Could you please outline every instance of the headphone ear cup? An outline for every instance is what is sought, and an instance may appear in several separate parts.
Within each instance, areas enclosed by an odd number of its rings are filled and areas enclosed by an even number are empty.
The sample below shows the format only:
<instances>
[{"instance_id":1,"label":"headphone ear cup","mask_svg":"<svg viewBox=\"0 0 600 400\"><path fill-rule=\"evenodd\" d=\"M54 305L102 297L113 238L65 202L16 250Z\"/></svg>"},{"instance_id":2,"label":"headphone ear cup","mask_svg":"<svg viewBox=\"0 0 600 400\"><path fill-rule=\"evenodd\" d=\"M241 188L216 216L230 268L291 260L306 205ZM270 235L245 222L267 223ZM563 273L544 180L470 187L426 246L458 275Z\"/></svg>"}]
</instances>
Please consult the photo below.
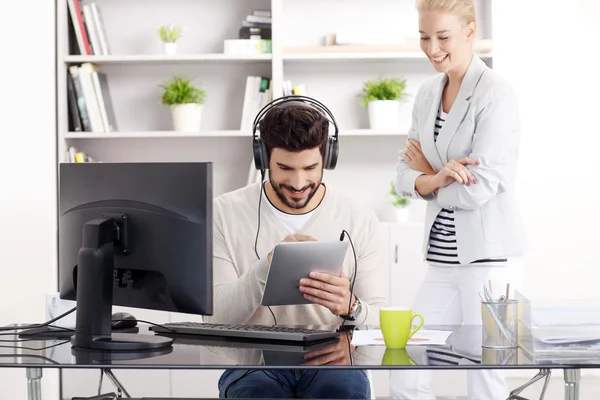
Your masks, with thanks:
<instances>
[{"instance_id":1,"label":"headphone ear cup","mask_svg":"<svg viewBox=\"0 0 600 400\"><path fill-rule=\"evenodd\" d=\"M339 150L339 143L332 137L330 137L328 141L328 160L327 169L332 170L336 168L338 158Z\"/></svg>"},{"instance_id":2,"label":"headphone ear cup","mask_svg":"<svg viewBox=\"0 0 600 400\"><path fill-rule=\"evenodd\" d=\"M325 146L323 158L323 168L325 169L329 169L330 161L330 150L331 152L330 146L330 142L329 137L325 144Z\"/></svg>"},{"instance_id":3,"label":"headphone ear cup","mask_svg":"<svg viewBox=\"0 0 600 400\"><path fill-rule=\"evenodd\" d=\"M260 138L253 140L253 149L255 168L262 171L268 169L268 157L266 147Z\"/></svg>"}]
</instances>

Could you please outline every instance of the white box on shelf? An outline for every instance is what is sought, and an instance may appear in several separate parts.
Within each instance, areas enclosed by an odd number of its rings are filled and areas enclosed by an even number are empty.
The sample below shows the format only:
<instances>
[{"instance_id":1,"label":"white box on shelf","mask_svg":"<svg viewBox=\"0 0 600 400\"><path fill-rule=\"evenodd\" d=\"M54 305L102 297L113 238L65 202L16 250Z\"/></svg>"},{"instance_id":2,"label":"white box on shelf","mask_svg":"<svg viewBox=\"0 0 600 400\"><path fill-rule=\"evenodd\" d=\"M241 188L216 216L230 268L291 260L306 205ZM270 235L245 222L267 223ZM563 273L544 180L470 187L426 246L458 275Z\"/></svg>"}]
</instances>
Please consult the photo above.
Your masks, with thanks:
<instances>
[{"instance_id":1,"label":"white box on shelf","mask_svg":"<svg viewBox=\"0 0 600 400\"><path fill-rule=\"evenodd\" d=\"M271 44L271 40L261 39L224 39L224 54L235 55L249 55L270 54L272 48Z\"/></svg>"}]
</instances>

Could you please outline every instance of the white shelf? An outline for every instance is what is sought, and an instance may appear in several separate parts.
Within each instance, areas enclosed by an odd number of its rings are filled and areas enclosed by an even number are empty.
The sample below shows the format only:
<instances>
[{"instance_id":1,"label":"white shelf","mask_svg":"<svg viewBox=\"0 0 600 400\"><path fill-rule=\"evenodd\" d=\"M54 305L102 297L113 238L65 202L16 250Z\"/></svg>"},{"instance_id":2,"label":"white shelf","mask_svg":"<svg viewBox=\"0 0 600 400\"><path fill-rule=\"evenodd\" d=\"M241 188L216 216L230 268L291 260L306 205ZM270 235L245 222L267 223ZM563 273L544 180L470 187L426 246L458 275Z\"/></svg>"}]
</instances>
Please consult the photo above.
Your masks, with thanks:
<instances>
[{"instance_id":1,"label":"white shelf","mask_svg":"<svg viewBox=\"0 0 600 400\"><path fill-rule=\"evenodd\" d=\"M65 139L113 139L136 138L191 138L226 137L230 138L235 137L246 138L250 138L252 134L236 130L225 130L223 131L182 132L172 131L152 131L130 132L112 132L108 133L102 132L69 132L65 134ZM368 129L351 129L347 130L340 130L339 137L362 136L366 137L370 136L374 137L379 136L403 136L407 133L395 131L376 131Z\"/></svg>"},{"instance_id":2,"label":"white shelf","mask_svg":"<svg viewBox=\"0 0 600 400\"><path fill-rule=\"evenodd\" d=\"M401 60L425 60L426 58L420 49L419 40L409 39L404 44L394 45L340 45L284 48L282 57L284 61L304 60ZM493 41L482 39L475 43L474 50L479 57L486 58L492 58Z\"/></svg>"},{"instance_id":3,"label":"white shelf","mask_svg":"<svg viewBox=\"0 0 600 400\"><path fill-rule=\"evenodd\" d=\"M124 55L94 56L90 56L72 55L64 57L64 62L70 64L90 62L96 64L142 64L146 63L151 64L161 63L166 64L191 63L200 62L255 62L262 61L267 62L272 60L272 54L250 55L235 55L216 53L207 53L205 54L183 54L172 56L168 56L160 54Z\"/></svg>"},{"instance_id":4,"label":"white shelf","mask_svg":"<svg viewBox=\"0 0 600 400\"><path fill-rule=\"evenodd\" d=\"M413 52L346 52L348 53L340 52L333 52L331 53L323 52L294 53L284 54L283 59L285 61L302 60L364 60L390 59L425 59L423 53Z\"/></svg>"},{"instance_id":5,"label":"white shelf","mask_svg":"<svg viewBox=\"0 0 600 400\"><path fill-rule=\"evenodd\" d=\"M111 132L107 133L103 132L69 132L65 134L65 139L112 139L135 138L192 138L215 137L245 137L250 138L252 134L234 130L228 131L212 131L190 132L164 131L152 131L130 132Z\"/></svg>"},{"instance_id":6,"label":"white shelf","mask_svg":"<svg viewBox=\"0 0 600 400\"><path fill-rule=\"evenodd\" d=\"M283 55L283 61L314 61L337 60L348 60L352 61L369 60L424 60L426 59L423 53L417 52L381 52L371 53L367 52L330 53L322 52L324 53L293 53ZM493 53L489 53L478 53L478 56L482 58L491 58Z\"/></svg>"},{"instance_id":7,"label":"white shelf","mask_svg":"<svg viewBox=\"0 0 600 400\"><path fill-rule=\"evenodd\" d=\"M352 130L340 130L339 136L343 137L348 136L406 136L407 134L406 132L390 131L377 131L369 129L354 129Z\"/></svg>"}]
</instances>

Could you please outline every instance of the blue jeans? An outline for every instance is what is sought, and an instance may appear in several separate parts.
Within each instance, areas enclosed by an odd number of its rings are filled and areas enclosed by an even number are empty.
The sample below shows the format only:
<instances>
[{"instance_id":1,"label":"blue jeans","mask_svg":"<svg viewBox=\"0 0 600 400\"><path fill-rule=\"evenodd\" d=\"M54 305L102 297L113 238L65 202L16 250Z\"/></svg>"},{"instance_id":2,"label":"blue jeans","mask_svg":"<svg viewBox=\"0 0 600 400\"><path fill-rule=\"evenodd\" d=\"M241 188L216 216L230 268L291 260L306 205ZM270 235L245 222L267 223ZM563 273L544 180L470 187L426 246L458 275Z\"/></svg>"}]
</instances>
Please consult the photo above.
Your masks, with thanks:
<instances>
[{"instance_id":1,"label":"blue jeans","mask_svg":"<svg viewBox=\"0 0 600 400\"><path fill-rule=\"evenodd\" d=\"M367 399L371 397L369 380L363 370L318 370L314 369L306 370L253 370L231 369L225 371L219 380L219 392L220 398L309 398L332 399Z\"/></svg>"}]
</instances>

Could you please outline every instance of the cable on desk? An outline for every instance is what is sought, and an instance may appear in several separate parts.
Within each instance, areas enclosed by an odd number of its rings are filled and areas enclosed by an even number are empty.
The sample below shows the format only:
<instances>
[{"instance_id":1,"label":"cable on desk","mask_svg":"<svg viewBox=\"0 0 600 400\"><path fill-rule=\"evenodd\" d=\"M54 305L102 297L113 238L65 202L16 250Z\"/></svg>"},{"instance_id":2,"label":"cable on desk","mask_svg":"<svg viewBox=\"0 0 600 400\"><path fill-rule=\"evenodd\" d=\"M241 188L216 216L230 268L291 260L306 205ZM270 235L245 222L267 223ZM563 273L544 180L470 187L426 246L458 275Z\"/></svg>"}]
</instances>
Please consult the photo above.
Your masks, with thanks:
<instances>
[{"instance_id":1,"label":"cable on desk","mask_svg":"<svg viewBox=\"0 0 600 400\"><path fill-rule=\"evenodd\" d=\"M12 346L0 345L0 348L19 349L37 351L44 350L59 346L70 342L70 340L66 340L59 343L56 343L52 345L39 348L35 348L24 346ZM23 355L24 357L30 355Z\"/></svg>"},{"instance_id":2,"label":"cable on desk","mask_svg":"<svg viewBox=\"0 0 600 400\"><path fill-rule=\"evenodd\" d=\"M59 331L66 332L75 332L75 330L71 328L66 328L54 325L47 325L47 327L58 329ZM21 334L18 332L12 332L6 333L8 332L2 332L1 334L0 332L0 336L15 336ZM35 340L39 340L41 339L37 339Z\"/></svg>"},{"instance_id":3,"label":"cable on desk","mask_svg":"<svg viewBox=\"0 0 600 400\"><path fill-rule=\"evenodd\" d=\"M39 355L31 354L0 354L0 358L26 358L26 357L42 359L51 363L52 364L56 365L60 365L60 363L47 357Z\"/></svg>"},{"instance_id":4,"label":"cable on desk","mask_svg":"<svg viewBox=\"0 0 600 400\"><path fill-rule=\"evenodd\" d=\"M23 330L42 327L47 326L57 321L70 314L76 310L76 307L73 307L73 308L62 314L50 320L40 324L30 324L17 327L7 327L9 326L0 327L0 332L7 331L14 331Z\"/></svg>"}]
</instances>

